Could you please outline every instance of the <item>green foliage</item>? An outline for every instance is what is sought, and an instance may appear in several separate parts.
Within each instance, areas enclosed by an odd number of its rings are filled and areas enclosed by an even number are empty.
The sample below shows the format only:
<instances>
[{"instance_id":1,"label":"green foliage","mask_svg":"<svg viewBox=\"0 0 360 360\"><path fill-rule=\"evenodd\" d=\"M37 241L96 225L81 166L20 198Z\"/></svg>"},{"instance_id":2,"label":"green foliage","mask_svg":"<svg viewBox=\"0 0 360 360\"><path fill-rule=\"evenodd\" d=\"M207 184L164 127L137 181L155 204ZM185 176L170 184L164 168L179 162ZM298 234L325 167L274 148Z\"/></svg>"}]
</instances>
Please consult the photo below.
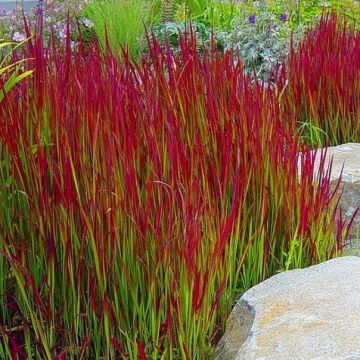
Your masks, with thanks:
<instances>
[{"instance_id":1,"label":"green foliage","mask_svg":"<svg viewBox=\"0 0 360 360\"><path fill-rule=\"evenodd\" d=\"M88 4L84 10L83 15L94 23L94 30L103 48L105 49L107 40L110 46L113 51L121 56L122 52L121 47L126 48L135 59L139 57L139 41L144 33L144 25L149 25L157 21L156 13L158 6L157 2L151 3L145 0L95 0Z\"/></svg>"},{"instance_id":2,"label":"green foliage","mask_svg":"<svg viewBox=\"0 0 360 360\"><path fill-rule=\"evenodd\" d=\"M231 29L231 25L232 21L236 16L241 16L242 10L238 2L234 1L212 1L210 6L208 6L204 12L204 18L205 22L217 29L224 31L228 31Z\"/></svg>"},{"instance_id":3,"label":"green foliage","mask_svg":"<svg viewBox=\"0 0 360 360\"><path fill-rule=\"evenodd\" d=\"M163 22L169 22L173 20L173 16L175 8L175 1L173 0L161 0L161 18Z\"/></svg>"},{"instance_id":4,"label":"green foliage","mask_svg":"<svg viewBox=\"0 0 360 360\"><path fill-rule=\"evenodd\" d=\"M243 11L247 13L251 12L257 14L262 5L266 5L267 8L275 14L280 15L283 11L289 14L289 25L292 29L296 29L299 25L306 26L310 26L319 20L324 10L325 11L335 11L353 21L359 26L360 24L360 1L356 0L288 0L268 0L252 1L246 0L241 3L242 12Z\"/></svg>"},{"instance_id":5,"label":"green foliage","mask_svg":"<svg viewBox=\"0 0 360 360\"><path fill-rule=\"evenodd\" d=\"M287 0L286 2L286 6L289 10L290 15L292 24L297 25L301 24L308 26L312 24L319 19L324 11L335 11L340 14L345 16L359 26L360 24L360 2L356 0L330 0L326 1L320 0L298 0L294 2Z\"/></svg>"},{"instance_id":6,"label":"green foliage","mask_svg":"<svg viewBox=\"0 0 360 360\"><path fill-rule=\"evenodd\" d=\"M201 6L189 5L189 1L184 1L180 3L177 9L175 16L175 21L182 22L191 19L205 24L213 27L219 30L225 31L230 30L231 26L231 22L235 16L239 16L241 13L241 7L238 2L234 1L215 1L211 0L213 1L208 1Z\"/></svg>"},{"instance_id":7,"label":"green foliage","mask_svg":"<svg viewBox=\"0 0 360 360\"><path fill-rule=\"evenodd\" d=\"M278 17L283 13L287 13L289 17L288 26L293 29L297 29L299 25L306 26L314 24L320 17L324 10L334 10L341 14L345 15L359 26L360 24L360 1L356 0L331 0L327 1L319 0L264 0L256 1L244 0L240 1L232 0L225 1L221 0L205 0L201 1L191 0L178 0L176 14L174 20L182 21L192 19L196 20L215 27L222 30L229 30L231 22L235 17L247 17L253 14L258 15L262 11L262 7L266 6L267 10Z\"/></svg>"},{"instance_id":8,"label":"green foliage","mask_svg":"<svg viewBox=\"0 0 360 360\"><path fill-rule=\"evenodd\" d=\"M179 23L171 22L166 22L153 29L153 35L161 45L165 45L166 41L168 41L170 46L175 53L178 53L180 50L179 41L181 37L186 37L192 32L196 39L197 48L200 52L205 49L210 50L213 35L212 28L200 22L192 22L190 28L190 23L184 22ZM223 49L224 43L221 32L216 38L218 49ZM216 34L214 31L214 36Z\"/></svg>"},{"instance_id":9,"label":"green foliage","mask_svg":"<svg viewBox=\"0 0 360 360\"><path fill-rule=\"evenodd\" d=\"M178 2L174 18L174 21L182 22L191 20L204 23L208 26L212 26L219 30L226 31L230 29L231 23L235 16L240 16L240 14L244 13L244 5L236 1L232 0L228 1L212 0L199 1L193 0L182 0Z\"/></svg>"},{"instance_id":10,"label":"green foliage","mask_svg":"<svg viewBox=\"0 0 360 360\"><path fill-rule=\"evenodd\" d=\"M315 126L311 121L308 121L304 122L299 122L298 125L298 130L299 134L304 142L312 147L316 148L317 147L321 147L328 142L328 137L325 131L320 128Z\"/></svg>"},{"instance_id":11,"label":"green foliage","mask_svg":"<svg viewBox=\"0 0 360 360\"><path fill-rule=\"evenodd\" d=\"M202 17L207 8L211 5L212 1L213 0L186 0L185 3L189 14L192 19L198 19Z\"/></svg>"},{"instance_id":12,"label":"green foliage","mask_svg":"<svg viewBox=\"0 0 360 360\"><path fill-rule=\"evenodd\" d=\"M360 26L360 1L358 0L332 0L334 1L330 1L331 7L334 10L343 15L344 15L354 23L357 28L359 28Z\"/></svg>"},{"instance_id":13,"label":"green foliage","mask_svg":"<svg viewBox=\"0 0 360 360\"><path fill-rule=\"evenodd\" d=\"M2 101L6 93L7 93L19 82L23 79L32 74L32 70L21 71L21 65L27 60L25 59L14 62L9 61L12 51L13 51L24 43L24 42L18 44L10 42L3 42L2 43L0 39L0 102ZM5 50L9 48L11 50Z\"/></svg>"}]
</instances>

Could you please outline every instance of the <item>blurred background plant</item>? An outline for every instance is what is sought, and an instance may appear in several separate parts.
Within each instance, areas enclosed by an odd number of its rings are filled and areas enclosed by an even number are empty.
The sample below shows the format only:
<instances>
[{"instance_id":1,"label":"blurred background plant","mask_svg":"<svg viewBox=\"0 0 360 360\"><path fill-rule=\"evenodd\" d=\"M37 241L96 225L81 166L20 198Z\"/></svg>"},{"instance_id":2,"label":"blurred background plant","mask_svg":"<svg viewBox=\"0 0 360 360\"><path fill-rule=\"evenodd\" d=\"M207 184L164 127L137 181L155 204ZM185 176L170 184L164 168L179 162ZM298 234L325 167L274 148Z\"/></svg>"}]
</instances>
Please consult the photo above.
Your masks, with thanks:
<instances>
[{"instance_id":1,"label":"blurred background plant","mask_svg":"<svg viewBox=\"0 0 360 360\"><path fill-rule=\"evenodd\" d=\"M152 30L151 37L155 37L162 46L169 45L175 54L176 53L180 52L180 47L181 39L191 35L196 39L197 50L200 52L211 49L213 40L216 45L216 49L219 51L224 51L224 37L222 32L218 32L214 29L201 22L191 21L193 22L165 22L156 27ZM143 43L143 51L145 55L147 51L147 40L144 36Z\"/></svg>"},{"instance_id":2,"label":"blurred background plant","mask_svg":"<svg viewBox=\"0 0 360 360\"><path fill-rule=\"evenodd\" d=\"M69 19L70 38L73 42L77 41L79 37L78 30L80 29L83 33L83 41L91 38L90 30L93 26L91 22L80 15L82 11L89 0L39 0L38 5L31 9L25 10L21 7L21 2L17 3L13 9L0 11L0 37L8 41L22 42L28 35L32 35L39 32L39 26L41 26L41 32L47 42L51 35L61 41L65 40L67 36L67 24ZM25 23L26 20L28 29L32 34L27 34Z\"/></svg>"},{"instance_id":3,"label":"blurred background plant","mask_svg":"<svg viewBox=\"0 0 360 360\"><path fill-rule=\"evenodd\" d=\"M268 79L270 78L272 71L276 70L285 60L289 52L290 46L292 41L297 43L303 33L303 27L298 27L294 32L288 25L288 15L285 11L278 16L264 4L262 4L259 11L250 15L246 18L235 17L231 23L231 31L224 35L225 41L225 50L229 50L237 53L244 63L245 72L250 72L261 78Z\"/></svg>"},{"instance_id":4,"label":"blurred background plant","mask_svg":"<svg viewBox=\"0 0 360 360\"><path fill-rule=\"evenodd\" d=\"M162 42L167 31L172 38L170 42L173 46L178 46L175 40L175 31L182 33L186 27L185 23L192 22L201 37L201 41L205 42L204 34L212 35L211 27L219 44L223 44L219 49L236 49L250 67L266 69L270 64L278 62L287 52L291 30L297 35L306 27L316 24L319 20L324 9L332 9L344 15L358 27L360 23L360 2L353 0L330 0L325 2L318 0L283 0L279 1L271 0L250 1L246 0L95 0L39 0L38 6L24 13L30 28L34 33L39 16L43 15L43 34L47 40L51 33L61 41L67 38L66 23L68 14L70 21L70 35L73 46L79 40L78 29L82 32L83 40L90 42L95 34L104 49L107 37L110 48L121 56L120 47L127 48L132 56L137 60L142 52L147 52L143 41L145 32L144 25L148 31L152 30L161 37ZM24 28L24 19L21 7L17 6L14 10L0 11L0 37L13 41L21 41L28 35Z\"/></svg>"},{"instance_id":5,"label":"blurred background plant","mask_svg":"<svg viewBox=\"0 0 360 360\"><path fill-rule=\"evenodd\" d=\"M160 11L159 13L160 4L158 1L138 0L97 0L89 3L85 8L82 14L86 18L92 22L95 33L98 38L103 49L109 44L114 53L122 56L122 48L127 50L136 60L139 56L139 51L141 40L145 32L145 27L150 30L153 25L160 22Z\"/></svg>"},{"instance_id":6,"label":"blurred background plant","mask_svg":"<svg viewBox=\"0 0 360 360\"><path fill-rule=\"evenodd\" d=\"M360 2L357 0L326 0L328 1L320 0L298 0L294 1L288 0L283 1L284 5L288 10L290 15L290 21L293 26L301 24L308 26L319 20L324 10L329 11L335 11L339 14L345 16L354 23L358 28L360 25Z\"/></svg>"},{"instance_id":7,"label":"blurred background plant","mask_svg":"<svg viewBox=\"0 0 360 360\"><path fill-rule=\"evenodd\" d=\"M160 7L161 12L161 16L162 22L166 23L167 22L171 22L173 19L175 7L175 1L173 0L161 0Z\"/></svg>"}]
</instances>

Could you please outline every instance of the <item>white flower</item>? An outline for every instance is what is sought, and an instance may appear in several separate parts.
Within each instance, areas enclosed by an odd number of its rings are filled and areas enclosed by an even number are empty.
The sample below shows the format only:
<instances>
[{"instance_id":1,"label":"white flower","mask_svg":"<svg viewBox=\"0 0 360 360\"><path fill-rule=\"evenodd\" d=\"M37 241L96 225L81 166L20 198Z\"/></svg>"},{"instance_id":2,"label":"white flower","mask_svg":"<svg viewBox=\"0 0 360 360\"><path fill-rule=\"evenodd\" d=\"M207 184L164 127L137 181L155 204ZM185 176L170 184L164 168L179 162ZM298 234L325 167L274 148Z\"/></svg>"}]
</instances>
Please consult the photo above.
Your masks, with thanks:
<instances>
[{"instance_id":1,"label":"white flower","mask_svg":"<svg viewBox=\"0 0 360 360\"><path fill-rule=\"evenodd\" d=\"M62 39L66 39L67 37L67 28L65 24L62 29L59 32L59 37Z\"/></svg>"},{"instance_id":2,"label":"white flower","mask_svg":"<svg viewBox=\"0 0 360 360\"><path fill-rule=\"evenodd\" d=\"M91 20L84 18L82 20L83 25L88 28L92 28L94 25L94 24Z\"/></svg>"},{"instance_id":3,"label":"white flower","mask_svg":"<svg viewBox=\"0 0 360 360\"><path fill-rule=\"evenodd\" d=\"M13 35L12 39L17 42L21 42L25 40L26 38L27 37L23 34L19 32L15 32Z\"/></svg>"}]
</instances>

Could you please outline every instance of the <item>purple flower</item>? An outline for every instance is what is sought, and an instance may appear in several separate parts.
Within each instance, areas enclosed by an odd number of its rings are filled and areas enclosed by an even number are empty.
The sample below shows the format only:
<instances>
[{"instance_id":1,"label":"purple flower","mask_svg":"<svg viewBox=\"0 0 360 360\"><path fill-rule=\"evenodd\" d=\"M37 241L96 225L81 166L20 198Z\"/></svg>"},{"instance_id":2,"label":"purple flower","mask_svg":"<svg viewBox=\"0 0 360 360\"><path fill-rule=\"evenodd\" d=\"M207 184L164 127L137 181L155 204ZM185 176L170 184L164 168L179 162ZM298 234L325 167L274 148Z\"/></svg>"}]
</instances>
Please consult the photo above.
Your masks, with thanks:
<instances>
[{"instance_id":1,"label":"purple flower","mask_svg":"<svg viewBox=\"0 0 360 360\"><path fill-rule=\"evenodd\" d=\"M287 21L288 17L287 12L286 14L285 12L280 15L280 20L283 21Z\"/></svg>"},{"instance_id":2,"label":"purple flower","mask_svg":"<svg viewBox=\"0 0 360 360\"><path fill-rule=\"evenodd\" d=\"M248 17L249 23L254 24L255 22L255 15L251 15Z\"/></svg>"},{"instance_id":3,"label":"purple flower","mask_svg":"<svg viewBox=\"0 0 360 360\"><path fill-rule=\"evenodd\" d=\"M41 16L43 11L43 0L39 0L38 3L38 4L35 11L35 15L37 16Z\"/></svg>"}]
</instances>

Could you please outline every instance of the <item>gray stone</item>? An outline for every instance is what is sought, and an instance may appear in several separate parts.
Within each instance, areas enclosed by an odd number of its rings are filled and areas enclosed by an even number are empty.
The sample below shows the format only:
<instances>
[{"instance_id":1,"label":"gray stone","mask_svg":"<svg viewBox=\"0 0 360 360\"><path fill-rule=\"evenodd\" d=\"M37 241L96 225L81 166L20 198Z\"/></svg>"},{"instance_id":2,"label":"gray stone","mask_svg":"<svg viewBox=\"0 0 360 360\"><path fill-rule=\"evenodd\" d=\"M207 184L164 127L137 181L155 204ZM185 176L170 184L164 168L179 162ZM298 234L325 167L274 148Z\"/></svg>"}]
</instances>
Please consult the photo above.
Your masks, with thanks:
<instances>
[{"instance_id":1,"label":"gray stone","mask_svg":"<svg viewBox=\"0 0 360 360\"><path fill-rule=\"evenodd\" d=\"M318 149L316 153L315 164L315 175L318 172L322 156L325 156L325 170L332 161L331 173L331 183L332 189L335 189L341 176L341 181L338 188L337 195L340 199L339 204L339 211L341 208L341 214L346 223L349 223L353 216L356 209L360 208L360 143L349 143L341 145L330 147L326 149ZM360 210L355 217L350 233L350 237L353 241L347 244L347 253L360 255L360 245L358 239L360 239ZM299 165L299 173L301 169Z\"/></svg>"},{"instance_id":2,"label":"gray stone","mask_svg":"<svg viewBox=\"0 0 360 360\"><path fill-rule=\"evenodd\" d=\"M360 257L349 256L334 259L312 267L290 271L278 274L252 288L244 294L234 308L228 320L225 333L218 346L217 360L297 360L309 360L313 359L322 360L359 359L360 350Z\"/></svg>"},{"instance_id":3,"label":"gray stone","mask_svg":"<svg viewBox=\"0 0 360 360\"><path fill-rule=\"evenodd\" d=\"M326 167L332 160L331 173L332 186L334 189L341 176L341 182L338 191L338 195L340 198L339 207L346 222L350 221L356 209L360 207L360 143L347 143L347 144L326 148L326 159L325 161ZM351 232L351 237L356 239L360 238L358 235L359 231L360 219L360 212L355 218ZM321 151L316 155L315 168L318 170L321 156Z\"/></svg>"},{"instance_id":4,"label":"gray stone","mask_svg":"<svg viewBox=\"0 0 360 360\"><path fill-rule=\"evenodd\" d=\"M329 165L332 158L333 158L332 168L331 175L331 180L338 180L342 172L342 181L349 183L355 184L360 182L360 143L349 143L341 145L335 146L322 150L325 151L326 149L326 156L325 165ZM317 151L317 154L315 162L315 167L318 168L320 163L321 155L321 151Z\"/></svg>"}]
</instances>

